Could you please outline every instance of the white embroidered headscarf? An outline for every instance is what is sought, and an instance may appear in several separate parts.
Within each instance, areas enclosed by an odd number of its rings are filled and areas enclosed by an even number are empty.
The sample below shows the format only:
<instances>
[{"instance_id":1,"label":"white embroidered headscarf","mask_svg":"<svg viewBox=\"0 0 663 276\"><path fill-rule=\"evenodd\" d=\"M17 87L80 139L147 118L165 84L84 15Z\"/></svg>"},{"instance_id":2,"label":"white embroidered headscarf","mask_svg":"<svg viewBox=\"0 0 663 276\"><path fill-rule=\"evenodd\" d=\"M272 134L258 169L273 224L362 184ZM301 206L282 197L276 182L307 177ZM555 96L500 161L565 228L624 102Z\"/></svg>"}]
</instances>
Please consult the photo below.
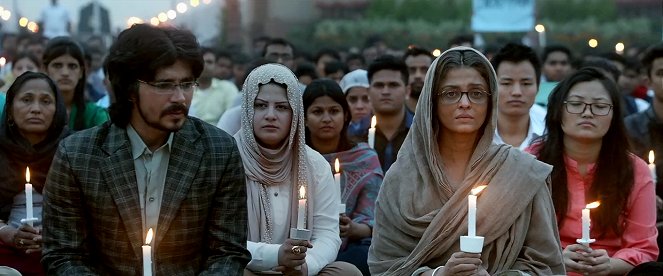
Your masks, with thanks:
<instances>
[{"instance_id":1,"label":"white embroidered headscarf","mask_svg":"<svg viewBox=\"0 0 663 276\"><path fill-rule=\"evenodd\" d=\"M242 106L241 129L235 135L247 177L247 203L249 219L249 241L272 243L273 226L272 205L266 190L267 186L284 185L291 185L290 219L289 223L292 227L296 227L298 202L297 198L299 187L304 186L306 190L307 204L307 226L312 225L312 214L310 210L313 205L309 178L307 170L308 160L306 156L303 106L301 94L296 76L285 66L278 64L267 64L254 69L246 78L242 91ZM287 96L292 112L292 120L288 137L278 149L268 149L257 143L253 127L254 115L254 103L261 86L273 82L287 86Z\"/></svg>"}]
</instances>

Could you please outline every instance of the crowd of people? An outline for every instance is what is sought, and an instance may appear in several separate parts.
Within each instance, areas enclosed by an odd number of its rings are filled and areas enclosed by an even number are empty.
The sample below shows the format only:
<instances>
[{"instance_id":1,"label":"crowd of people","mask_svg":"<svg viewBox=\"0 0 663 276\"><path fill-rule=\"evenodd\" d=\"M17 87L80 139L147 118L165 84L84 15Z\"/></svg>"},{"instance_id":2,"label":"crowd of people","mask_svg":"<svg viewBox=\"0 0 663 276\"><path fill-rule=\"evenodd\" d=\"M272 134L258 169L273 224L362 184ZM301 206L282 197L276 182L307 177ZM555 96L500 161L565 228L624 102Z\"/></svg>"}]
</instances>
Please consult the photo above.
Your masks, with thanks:
<instances>
[{"instance_id":1,"label":"crowd of people","mask_svg":"<svg viewBox=\"0 0 663 276\"><path fill-rule=\"evenodd\" d=\"M83 42L64 36L46 39L34 34L3 35L1 55L9 61L2 69L0 141L0 275L141 275L145 269L157 275L565 275L655 275L663 270L659 255L663 225L663 185L657 185L663 170L663 140L663 42L625 55L610 53L582 57L560 44L538 50L518 43L507 43L494 52L477 50L462 36L449 43L446 51L435 57L428 49L412 45L401 51L390 49L378 39L370 39L363 51L351 52L322 49L315 55L307 55L283 38L256 38L253 53L234 53L200 46L193 34L183 29L137 24L121 32L109 48L95 36ZM463 237L482 237L478 251L465 249ZM588 202L601 202L586 218Z\"/></svg>"}]
</instances>

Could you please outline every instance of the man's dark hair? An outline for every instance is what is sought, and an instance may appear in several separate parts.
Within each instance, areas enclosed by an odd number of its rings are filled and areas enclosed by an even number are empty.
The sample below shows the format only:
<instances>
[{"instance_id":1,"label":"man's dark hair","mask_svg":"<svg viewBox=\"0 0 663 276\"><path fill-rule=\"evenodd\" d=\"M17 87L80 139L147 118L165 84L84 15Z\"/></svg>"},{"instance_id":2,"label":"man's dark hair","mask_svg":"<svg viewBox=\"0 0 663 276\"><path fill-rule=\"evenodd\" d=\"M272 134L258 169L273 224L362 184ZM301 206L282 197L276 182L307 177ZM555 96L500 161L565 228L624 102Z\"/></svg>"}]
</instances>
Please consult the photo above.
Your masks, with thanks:
<instances>
[{"instance_id":1,"label":"man's dark hair","mask_svg":"<svg viewBox=\"0 0 663 276\"><path fill-rule=\"evenodd\" d=\"M365 60L363 56L361 54L355 53L351 53L346 56L346 63L351 60L360 60L362 64L365 64Z\"/></svg>"},{"instance_id":2,"label":"man's dark hair","mask_svg":"<svg viewBox=\"0 0 663 276\"><path fill-rule=\"evenodd\" d=\"M333 61L325 64L324 68L324 72L326 76L327 75L335 73L339 71L342 71L344 76L347 72L348 74L348 69L344 62L338 61Z\"/></svg>"},{"instance_id":3,"label":"man's dark hair","mask_svg":"<svg viewBox=\"0 0 663 276\"><path fill-rule=\"evenodd\" d=\"M216 50L215 54L216 58L217 61L222 58L228 59L234 63L233 56L233 55L231 52L223 50Z\"/></svg>"},{"instance_id":4,"label":"man's dark hair","mask_svg":"<svg viewBox=\"0 0 663 276\"><path fill-rule=\"evenodd\" d=\"M409 46L405 52L402 59L404 62L408 57L412 56L416 56L423 55L427 56L431 58L431 60L434 60L435 58L430 51L424 48L417 46Z\"/></svg>"},{"instance_id":5,"label":"man's dark hair","mask_svg":"<svg viewBox=\"0 0 663 276\"><path fill-rule=\"evenodd\" d=\"M372 78L375 73L382 70L388 70L399 71L405 85L408 85L409 73L407 67L403 60L391 55L383 55L374 60L368 67L368 77L369 83L372 82Z\"/></svg>"},{"instance_id":6,"label":"man's dark hair","mask_svg":"<svg viewBox=\"0 0 663 276\"><path fill-rule=\"evenodd\" d=\"M315 65L309 62L301 62L303 63L298 63L295 71L295 75L298 79L302 76L309 76L314 80L319 78Z\"/></svg>"},{"instance_id":7,"label":"man's dark hair","mask_svg":"<svg viewBox=\"0 0 663 276\"><path fill-rule=\"evenodd\" d=\"M470 34L462 34L454 36L450 41L449 41L447 46L450 47L451 47L454 45L461 45L464 43L468 43L471 45L475 44L474 43L474 37Z\"/></svg>"},{"instance_id":8,"label":"man's dark hair","mask_svg":"<svg viewBox=\"0 0 663 276\"><path fill-rule=\"evenodd\" d=\"M549 55L554 52L562 52L566 54L569 60L569 62L572 62L573 58L573 57L569 48L565 46L561 45L549 45L551 46L546 46L543 51L541 58L541 63L545 63Z\"/></svg>"},{"instance_id":9,"label":"man's dark hair","mask_svg":"<svg viewBox=\"0 0 663 276\"><path fill-rule=\"evenodd\" d=\"M129 122L134 101L138 94L138 80L153 81L157 70L173 65L178 60L188 64L195 79L199 77L203 69L204 65L200 47L194 35L189 31L168 27L155 27L148 24L136 24L120 33L116 41L111 47L104 66L108 71L108 75L116 100L109 108L110 117L112 122L120 127L124 128Z\"/></svg>"},{"instance_id":10,"label":"man's dark hair","mask_svg":"<svg viewBox=\"0 0 663 276\"><path fill-rule=\"evenodd\" d=\"M203 56L206 54L210 53L214 55L216 62L217 55L217 51L215 49L208 47L200 47L200 52L202 57Z\"/></svg>"},{"instance_id":11,"label":"man's dark hair","mask_svg":"<svg viewBox=\"0 0 663 276\"><path fill-rule=\"evenodd\" d=\"M512 43L508 43L497 52L494 56L491 61L493 68L497 71L501 63L505 61L516 63L524 61L530 62L534 69L535 73L535 81L538 87L539 83L541 74L541 63L535 51L531 48L527 46L520 44Z\"/></svg>"},{"instance_id":12,"label":"man's dark hair","mask_svg":"<svg viewBox=\"0 0 663 276\"><path fill-rule=\"evenodd\" d=\"M316 65L322 57L326 55L329 56L333 57L335 59L340 61L341 59L340 55L339 55L338 51L329 48L325 48L320 50L316 53L315 60Z\"/></svg>"},{"instance_id":13,"label":"man's dark hair","mask_svg":"<svg viewBox=\"0 0 663 276\"><path fill-rule=\"evenodd\" d=\"M648 78L650 76L652 65L655 59L662 58L663 56L663 43L659 43L654 45L647 49L641 61L646 70Z\"/></svg>"},{"instance_id":14,"label":"man's dark hair","mask_svg":"<svg viewBox=\"0 0 663 276\"><path fill-rule=\"evenodd\" d=\"M263 57L264 58L266 54L267 48L272 45L281 45L289 47L293 50L293 55L295 51L295 46L285 39L281 38L273 38L266 42L262 52L261 57Z\"/></svg>"}]
</instances>

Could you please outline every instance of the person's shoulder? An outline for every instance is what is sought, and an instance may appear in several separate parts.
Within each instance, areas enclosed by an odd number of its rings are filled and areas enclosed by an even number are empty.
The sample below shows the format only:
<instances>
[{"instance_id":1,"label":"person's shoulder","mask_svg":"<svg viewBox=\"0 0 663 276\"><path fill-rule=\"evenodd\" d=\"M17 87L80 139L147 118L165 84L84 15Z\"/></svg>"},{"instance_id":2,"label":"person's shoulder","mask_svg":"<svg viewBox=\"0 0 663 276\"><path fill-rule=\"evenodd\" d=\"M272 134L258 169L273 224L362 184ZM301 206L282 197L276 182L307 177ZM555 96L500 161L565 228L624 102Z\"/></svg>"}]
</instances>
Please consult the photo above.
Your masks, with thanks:
<instances>
[{"instance_id":1,"label":"person's shoulder","mask_svg":"<svg viewBox=\"0 0 663 276\"><path fill-rule=\"evenodd\" d=\"M329 165L328 161L318 152L308 146L305 146L306 154L307 157L310 164L316 168L320 166L325 164Z\"/></svg>"},{"instance_id":2,"label":"person's shoulder","mask_svg":"<svg viewBox=\"0 0 663 276\"><path fill-rule=\"evenodd\" d=\"M629 153L629 157L633 166L633 170L635 178L639 178L639 176L650 175L651 173L649 169L648 165L643 159L632 153Z\"/></svg>"},{"instance_id":3,"label":"person's shoulder","mask_svg":"<svg viewBox=\"0 0 663 276\"><path fill-rule=\"evenodd\" d=\"M112 125L113 124L109 121L101 125L74 132L69 135L62 140L61 144L66 147L69 152L78 148L84 149L88 149L97 145L106 138Z\"/></svg>"},{"instance_id":4,"label":"person's shoulder","mask_svg":"<svg viewBox=\"0 0 663 276\"><path fill-rule=\"evenodd\" d=\"M651 119L650 112L652 112L650 107L649 109L632 114L627 116L624 120L627 131L632 135L637 134L631 132L639 132L639 135L644 132L648 132L648 124Z\"/></svg>"}]
</instances>

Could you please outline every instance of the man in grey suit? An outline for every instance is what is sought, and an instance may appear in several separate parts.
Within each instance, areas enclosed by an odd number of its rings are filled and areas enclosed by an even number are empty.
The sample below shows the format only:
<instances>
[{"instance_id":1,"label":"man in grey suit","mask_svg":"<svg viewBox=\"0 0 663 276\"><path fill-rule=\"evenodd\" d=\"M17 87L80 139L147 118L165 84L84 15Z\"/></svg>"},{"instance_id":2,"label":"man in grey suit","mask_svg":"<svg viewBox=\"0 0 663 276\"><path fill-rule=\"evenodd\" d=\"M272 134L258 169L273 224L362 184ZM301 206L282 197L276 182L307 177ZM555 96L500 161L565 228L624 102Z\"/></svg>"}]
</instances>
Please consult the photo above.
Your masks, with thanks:
<instances>
[{"instance_id":1,"label":"man in grey suit","mask_svg":"<svg viewBox=\"0 0 663 276\"><path fill-rule=\"evenodd\" d=\"M152 264L146 266L158 275L240 275L250 259L246 246L247 220L245 177L239 153L233 138L226 133L197 119L187 117L189 104L204 64L197 40L190 32L168 27L164 28L141 24L122 32L110 50L105 65L117 101L110 107L111 121L101 126L74 134L60 144L46 182L44 212L44 247L42 261L49 275L141 275L144 268L141 246L146 243L147 229L154 229L154 240L150 243Z\"/></svg>"}]
</instances>

